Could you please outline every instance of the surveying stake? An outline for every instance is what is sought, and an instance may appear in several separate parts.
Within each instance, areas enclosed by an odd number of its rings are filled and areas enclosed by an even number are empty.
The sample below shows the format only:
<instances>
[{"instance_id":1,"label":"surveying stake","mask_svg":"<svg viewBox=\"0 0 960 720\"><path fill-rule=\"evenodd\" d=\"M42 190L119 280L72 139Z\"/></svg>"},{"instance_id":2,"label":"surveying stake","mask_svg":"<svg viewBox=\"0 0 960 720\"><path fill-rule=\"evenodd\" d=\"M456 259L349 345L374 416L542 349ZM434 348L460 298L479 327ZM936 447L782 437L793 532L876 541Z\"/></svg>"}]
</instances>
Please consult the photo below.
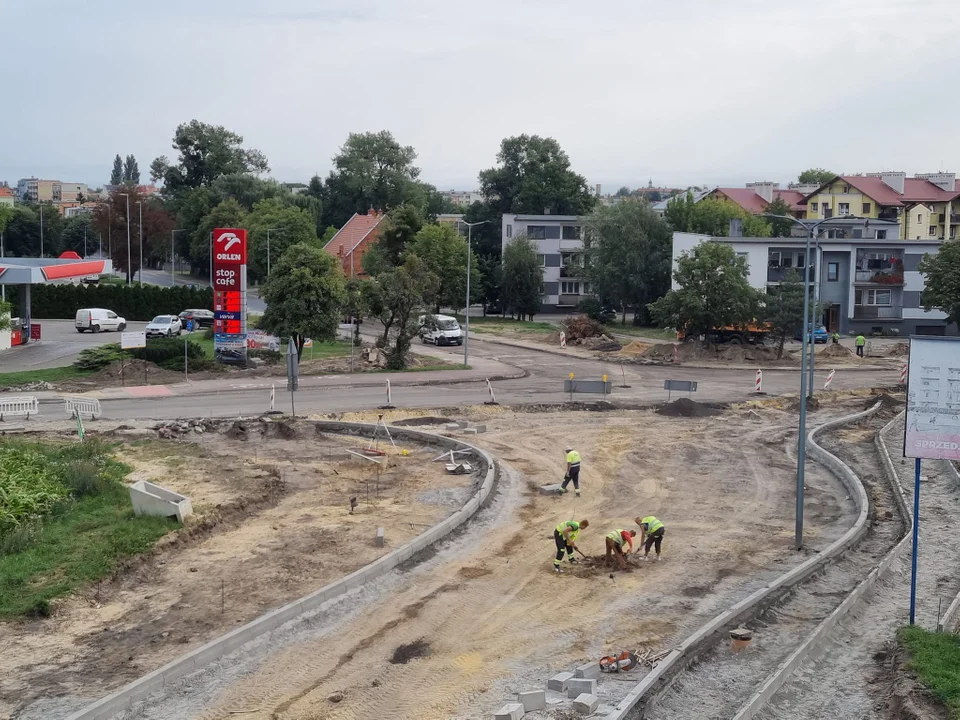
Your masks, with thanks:
<instances>
[{"instance_id":1,"label":"surveying stake","mask_svg":"<svg viewBox=\"0 0 960 720\"><path fill-rule=\"evenodd\" d=\"M366 454L380 455L381 456L387 454L379 448L379 443L380 429L382 428L387 438L390 442L394 449L396 449L396 445L391 435L387 426L383 420L383 414L379 414L377 422L374 429L372 446L363 449Z\"/></svg>"}]
</instances>

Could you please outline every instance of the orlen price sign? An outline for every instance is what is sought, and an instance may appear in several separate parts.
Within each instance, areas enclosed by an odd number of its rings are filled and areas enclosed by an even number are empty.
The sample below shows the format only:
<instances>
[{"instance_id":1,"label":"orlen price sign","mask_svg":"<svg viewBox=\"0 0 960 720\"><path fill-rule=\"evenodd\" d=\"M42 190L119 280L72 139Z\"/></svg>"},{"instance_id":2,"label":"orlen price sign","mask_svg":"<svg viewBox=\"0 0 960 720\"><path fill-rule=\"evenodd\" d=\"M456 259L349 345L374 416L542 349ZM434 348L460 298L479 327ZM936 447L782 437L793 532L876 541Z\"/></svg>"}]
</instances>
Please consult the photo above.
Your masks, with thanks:
<instances>
[{"instance_id":1,"label":"orlen price sign","mask_svg":"<svg viewBox=\"0 0 960 720\"><path fill-rule=\"evenodd\" d=\"M217 228L213 234L213 277L215 322L214 333L215 356L222 362L237 364L246 364L246 259L247 243L246 230L235 228Z\"/></svg>"}]
</instances>

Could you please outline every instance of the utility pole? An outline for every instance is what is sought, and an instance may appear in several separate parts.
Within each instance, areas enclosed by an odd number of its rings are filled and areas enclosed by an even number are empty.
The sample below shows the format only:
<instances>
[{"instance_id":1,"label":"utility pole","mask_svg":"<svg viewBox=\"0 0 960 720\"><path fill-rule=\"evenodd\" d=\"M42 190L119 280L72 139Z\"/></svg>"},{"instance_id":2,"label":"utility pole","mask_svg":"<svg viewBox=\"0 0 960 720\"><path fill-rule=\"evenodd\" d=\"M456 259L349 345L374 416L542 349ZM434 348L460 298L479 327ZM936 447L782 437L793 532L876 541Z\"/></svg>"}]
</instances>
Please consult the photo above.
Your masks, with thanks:
<instances>
[{"instance_id":1,"label":"utility pole","mask_svg":"<svg viewBox=\"0 0 960 720\"><path fill-rule=\"evenodd\" d=\"M466 368L468 364L469 350L469 333L470 311L470 285L471 267L472 245L472 226L479 225L489 222L487 220L471 223L463 222L468 228L468 243L467 266L466 289L465 321L464 342L464 367Z\"/></svg>"},{"instance_id":2,"label":"utility pole","mask_svg":"<svg viewBox=\"0 0 960 720\"><path fill-rule=\"evenodd\" d=\"M40 257L43 258L44 256L44 247L43 224L43 204L44 203L40 202L39 214L40 218Z\"/></svg>"},{"instance_id":3,"label":"utility pole","mask_svg":"<svg viewBox=\"0 0 960 720\"><path fill-rule=\"evenodd\" d=\"M131 270L132 266L131 259L131 245L130 222L130 208L129 193L119 193L126 198L127 219L126 223L127 237L127 284L129 285L132 281L132 275Z\"/></svg>"},{"instance_id":4,"label":"utility pole","mask_svg":"<svg viewBox=\"0 0 960 720\"><path fill-rule=\"evenodd\" d=\"M142 276L143 254L143 239L142 216L142 201L137 201L139 212L138 230L139 234L139 255L138 278L138 283L142 288Z\"/></svg>"}]
</instances>

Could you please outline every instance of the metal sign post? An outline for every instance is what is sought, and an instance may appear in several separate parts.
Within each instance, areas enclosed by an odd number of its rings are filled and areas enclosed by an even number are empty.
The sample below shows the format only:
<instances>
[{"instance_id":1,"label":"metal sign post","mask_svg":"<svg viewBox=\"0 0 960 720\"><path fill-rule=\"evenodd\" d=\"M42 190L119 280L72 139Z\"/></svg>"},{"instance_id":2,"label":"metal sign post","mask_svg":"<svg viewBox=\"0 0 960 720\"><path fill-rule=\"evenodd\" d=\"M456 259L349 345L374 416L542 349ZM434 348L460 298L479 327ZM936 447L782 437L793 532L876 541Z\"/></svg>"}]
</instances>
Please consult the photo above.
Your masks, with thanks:
<instances>
[{"instance_id":1,"label":"metal sign post","mask_svg":"<svg viewBox=\"0 0 960 720\"><path fill-rule=\"evenodd\" d=\"M144 348L146 347L146 331L125 331L121 333L121 350ZM121 362L121 384L124 385L123 372L124 361L122 357ZM144 363L145 384L147 384L147 365L145 358Z\"/></svg>"},{"instance_id":2,"label":"metal sign post","mask_svg":"<svg viewBox=\"0 0 960 720\"><path fill-rule=\"evenodd\" d=\"M295 411L294 392L298 390L299 380L298 360L294 337L289 337L288 346L286 357L287 365L287 388L291 395L291 412L295 418Z\"/></svg>"},{"instance_id":3,"label":"metal sign post","mask_svg":"<svg viewBox=\"0 0 960 720\"><path fill-rule=\"evenodd\" d=\"M668 379L664 381L664 389L668 390L668 403L672 396L672 391L684 391L688 392L688 397L692 397L692 393L697 391L697 381L673 380Z\"/></svg>"}]
</instances>

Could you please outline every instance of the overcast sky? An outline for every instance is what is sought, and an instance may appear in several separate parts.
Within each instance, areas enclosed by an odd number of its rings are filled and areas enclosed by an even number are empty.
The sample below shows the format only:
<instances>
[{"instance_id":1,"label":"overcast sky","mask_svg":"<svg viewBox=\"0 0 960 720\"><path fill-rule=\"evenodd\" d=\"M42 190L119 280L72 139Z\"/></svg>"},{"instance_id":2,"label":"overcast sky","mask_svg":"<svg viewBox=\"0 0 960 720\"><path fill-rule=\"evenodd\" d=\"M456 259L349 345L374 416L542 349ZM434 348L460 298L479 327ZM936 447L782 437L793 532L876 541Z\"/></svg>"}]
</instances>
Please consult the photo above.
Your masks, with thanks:
<instances>
[{"instance_id":1,"label":"overcast sky","mask_svg":"<svg viewBox=\"0 0 960 720\"><path fill-rule=\"evenodd\" d=\"M492 165L502 137L523 133L555 137L569 154L574 168L609 192L626 185L740 184L754 179L786 182L807 166L823 166L838 172L957 170L960 165L960 98L955 71L960 67L960 8L957 0L495 0L165 0L149 3L108 0L0 0L0 51L5 59L0 84L0 181L31 175L100 185L108 180L113 155L135 153L145 180L153 157L168 153L175 125L194 118L227 127L267 154L274 178L305 182L315 171L324 175L348 132L387 130L417 150L423 178L443 189L473 189L478 171Z\"/></svg>"}]
</instances>

